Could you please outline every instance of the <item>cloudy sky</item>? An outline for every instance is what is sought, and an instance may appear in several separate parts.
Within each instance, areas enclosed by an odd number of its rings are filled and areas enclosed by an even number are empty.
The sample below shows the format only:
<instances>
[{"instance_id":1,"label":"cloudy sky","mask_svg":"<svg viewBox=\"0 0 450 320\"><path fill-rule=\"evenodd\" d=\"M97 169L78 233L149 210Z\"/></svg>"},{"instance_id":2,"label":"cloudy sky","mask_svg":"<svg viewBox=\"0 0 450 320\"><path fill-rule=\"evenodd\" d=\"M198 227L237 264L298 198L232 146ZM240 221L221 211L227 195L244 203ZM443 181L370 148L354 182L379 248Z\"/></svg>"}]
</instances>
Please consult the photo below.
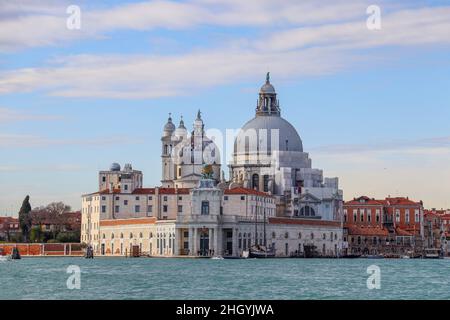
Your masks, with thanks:
<instances>
[{"instance_id":1,"label":"cloudy sky","mask_svg":"<svg viewBox=\"0 0 450 320\"><path fill-rule=\"evenodd\" d=\"M424 201L426 207L450 207L450 6L447 1L413 0L409 1L291 0L252 0L128 1L0 0L0 215L15 213L25 195L30 194L33 206L61 200L79 209L81 194L96 191L97 170L108 168L111 162L130 163L145 172L144 183L149 186L158 184L160 177L159 141L163 125L171 111L177 123L183 114L186 124L191 125L197 110L201 108L207 128L236 129L253 116L258 91L268 70L278 92L283 116L296 126L315 167L323 168L325 176L339 176L346 200L364 194L372 197L405 196ZM369 30L366 23L368 6L374 4L381 8L381 30ZM81 29L67 29L67 7L76 4L81 8Z\"/></svg>"}]
</instances>

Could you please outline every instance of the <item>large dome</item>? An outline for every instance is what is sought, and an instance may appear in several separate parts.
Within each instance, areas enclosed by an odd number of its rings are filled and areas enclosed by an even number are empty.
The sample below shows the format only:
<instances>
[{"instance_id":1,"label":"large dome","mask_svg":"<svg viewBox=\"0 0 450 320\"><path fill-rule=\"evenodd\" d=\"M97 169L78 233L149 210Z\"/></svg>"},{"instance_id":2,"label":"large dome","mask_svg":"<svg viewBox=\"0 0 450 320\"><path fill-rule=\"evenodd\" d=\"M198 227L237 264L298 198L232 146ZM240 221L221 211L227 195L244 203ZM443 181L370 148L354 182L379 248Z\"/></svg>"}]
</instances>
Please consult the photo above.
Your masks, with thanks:
<instances>
[{"instance_id":1,"label":"large dome","mask_svg":"<svg viewBox=\"0 0 450 320\"><path fill-rule=\"evenodd\" d=\"M235 154L239 145L240 153L243 151L243 146L245 146L245 152L251 152L264 151L265 141L267 141L268 154L272 152L271 138L272 136L276 137L276 130L278 130L278 148L274 146L277 151L290 151L303 152L303 147L301 139L295 128L286 120L279 116L257 116L246 123L242 128L235 141ZM249 143L251 136L256 134L257 138L257 145Z\"/></svg>"}]
</instances>

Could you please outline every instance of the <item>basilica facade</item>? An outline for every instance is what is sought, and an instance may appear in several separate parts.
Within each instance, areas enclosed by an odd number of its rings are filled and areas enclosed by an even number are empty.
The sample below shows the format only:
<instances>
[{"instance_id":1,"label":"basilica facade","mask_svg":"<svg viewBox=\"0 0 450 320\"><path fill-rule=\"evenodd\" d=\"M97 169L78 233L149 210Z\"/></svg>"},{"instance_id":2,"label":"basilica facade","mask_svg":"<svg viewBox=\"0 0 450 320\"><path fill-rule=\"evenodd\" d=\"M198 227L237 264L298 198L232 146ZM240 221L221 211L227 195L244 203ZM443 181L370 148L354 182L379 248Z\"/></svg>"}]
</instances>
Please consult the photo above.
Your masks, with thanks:
<instances>
[{"instance_id":1,"label":"basilica facade","mask_svg":"<svg viewBox=\"0 0 450 320\"><path fill-rule=\"evenodd\" d=\"M127 163L123 168L118 164L112 164L109 170L99 172L99 191L82 196L82 242L92 246L96 255L115 256L133 255L166 256L241 256L252 246L258 245L272 248L278 257L295 256L340 256L343 245L343 199L337 178L324 178L321 170L313 168L308 153L304 152L302 142L295 128L281 116L281 109L276 92L267 73L266 81L260 90L254 117L243 126L235 140L232 161L229 167L229 180L225 179L221 166L221 154L213 140L206 136L202 115L198 112L190 132L186 129L183 118L176 127L171 116L164 126L161 141L161 157L162 171L161 186L148 188L143 186L143 174Z\"/></svg>"}]
</instances>

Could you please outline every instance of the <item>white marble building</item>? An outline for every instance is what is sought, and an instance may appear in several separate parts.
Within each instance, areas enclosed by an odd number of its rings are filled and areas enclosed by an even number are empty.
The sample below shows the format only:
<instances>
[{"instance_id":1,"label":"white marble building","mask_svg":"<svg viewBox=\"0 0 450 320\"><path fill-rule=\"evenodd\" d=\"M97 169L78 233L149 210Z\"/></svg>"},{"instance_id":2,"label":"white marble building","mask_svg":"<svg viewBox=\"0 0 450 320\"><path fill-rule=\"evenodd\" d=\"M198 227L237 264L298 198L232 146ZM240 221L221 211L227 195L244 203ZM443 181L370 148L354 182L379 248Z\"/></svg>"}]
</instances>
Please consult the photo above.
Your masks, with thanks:
<instances>
[{"instance_id":1,"label":"white marble building","mask_svg":"<svg viewBox=\"0 0 450 320\"><path fill-rule=\"evenodd\" d=\"M99 191L84 195L82 201L82 230L81 241L93 246L97 255L128 255L133 252L154 256L239 256L252 246L257 244L275 248L277 256L287 256L313 250L316 255L336 256L340 254L342 243L342 191L338 189L338 178L323 178L322 170L312 169L310 156L303 151L302 141L294 127L282 117L275 91L268 78L260 91L255 118L246 123L236 139L233 160L230 166L230 181L225 181L221 175L220 154L213 141L205 136L204 124L199 112L189 135L182 119L177 129L170 117L162 132L162 187L143 188L143 174L126 164L123 171L119 164L113 164L109 170L99 172Z\"/></svg>"}]
</instances>

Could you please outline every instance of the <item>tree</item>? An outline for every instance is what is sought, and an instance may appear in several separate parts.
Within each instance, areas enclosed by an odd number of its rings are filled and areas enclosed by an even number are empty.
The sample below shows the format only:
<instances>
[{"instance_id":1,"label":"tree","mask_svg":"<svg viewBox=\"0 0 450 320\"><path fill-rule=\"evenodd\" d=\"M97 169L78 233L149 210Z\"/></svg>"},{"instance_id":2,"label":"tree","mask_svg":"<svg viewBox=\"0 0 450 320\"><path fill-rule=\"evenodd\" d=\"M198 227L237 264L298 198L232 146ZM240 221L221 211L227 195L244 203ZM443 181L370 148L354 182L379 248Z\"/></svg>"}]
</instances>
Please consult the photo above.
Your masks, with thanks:
<instances>
[{"instance_id":1,"label":"tree","mask_svg":"<svg viewBox=\"0 0 450 320\"><path fill-rule=\"evenodd\" d=\"M29 234L31 227L31 216L30 218L31 206L29 201L30 199L31 198L27 195L23 201L22 205L19 212L19 219L20 229L21 227L24 242L28 242L29 240Z\"/></svg>"},{"instance_id":2,"label":"tree","mask_svg":"<svg viewBox=\"0 0 450 320\"><path fill-rule=\"evenodd\" d=\"M55 202L48 204L45 210L49 215L53 223L53 238L55 239L57 235L63 228L63 226L65 222L63 214L71 211L71 207L67 205L62 202Z\"/></svg>"}]
</instances>

